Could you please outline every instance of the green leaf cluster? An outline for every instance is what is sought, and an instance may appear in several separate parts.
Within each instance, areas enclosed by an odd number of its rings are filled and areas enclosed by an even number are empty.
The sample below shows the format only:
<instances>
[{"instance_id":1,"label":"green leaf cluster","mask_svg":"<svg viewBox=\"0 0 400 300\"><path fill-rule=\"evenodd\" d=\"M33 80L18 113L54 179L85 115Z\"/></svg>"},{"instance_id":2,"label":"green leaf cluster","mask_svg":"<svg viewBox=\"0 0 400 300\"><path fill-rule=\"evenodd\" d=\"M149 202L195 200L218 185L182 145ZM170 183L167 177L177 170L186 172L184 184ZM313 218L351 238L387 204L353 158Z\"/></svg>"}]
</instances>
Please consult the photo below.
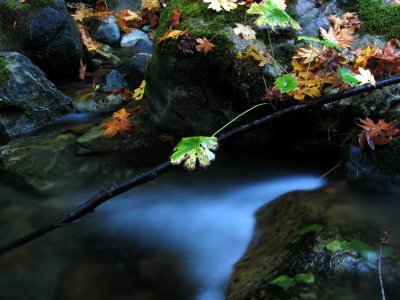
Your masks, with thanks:
<instances>
[{"instance_id":1,"label":"green leaf cluster","mask_svg":"<svg viewBox=\"0 0 400 300\"><path fill-rule=\"evenodd\" d=\"M274 4L272 0L266 0L264 4L253 3L247 11L248 14L254 14L259 16L255 21L256 26L261 26L270 25L274 29L275 27L288 25L296 29L301 29L301 26L283 10Z\"/></svg>"},{"instance_id":2,"label":"green leaf cluster","mask_svg":"<svg viewBox=\"0 0 400 300\"><path fill-rule=\"evenodd\" d=\"M338 70L339 74L344 82L350 86L353 87L359 84L360 81L356 78L356 74L346 68L340 67Z\"/></svg>"},{"instance_id":3,"label":"green leaf cluster","mask_svg":"<svg viewBox=\"0 0 400 300\"><path fill-rule=\"evenodd\" d=\"M278 89L283 93L287 93L298 89L298 83L295 76L288 74L284 74L283 76L279 77L275 80L275 84Z\"/></svg>"},{"instance_id":4,"label":"green leaf cluster","mask_svg":"<svg viewBox=\"0 0 400 300\"><path fill-rule=\"evenodd\" d=\"M324 45L328 47L333 48L340 52L344 51L343 50L342 48L331 41L325 37L324 37L321 39L316 38L312 37L304 36L300 36L299 35L298 40L302 40L307 41Z\"/></svg>"}]
</instances>

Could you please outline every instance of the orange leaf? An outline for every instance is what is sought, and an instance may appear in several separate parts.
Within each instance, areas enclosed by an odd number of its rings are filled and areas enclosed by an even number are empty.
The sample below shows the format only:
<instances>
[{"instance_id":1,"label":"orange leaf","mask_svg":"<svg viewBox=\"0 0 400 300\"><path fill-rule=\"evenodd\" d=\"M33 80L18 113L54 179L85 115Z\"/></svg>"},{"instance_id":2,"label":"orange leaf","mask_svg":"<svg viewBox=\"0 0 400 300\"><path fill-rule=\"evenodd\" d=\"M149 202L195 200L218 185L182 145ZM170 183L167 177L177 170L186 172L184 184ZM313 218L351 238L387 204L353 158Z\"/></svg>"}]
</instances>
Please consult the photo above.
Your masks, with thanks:
<instances>
[{"instance_id":1,"label":"orange leaf","mask_svg":"<svg viewBox=\"0 0 400 300\"><path fill-rule=\"evenodd\" d=\"M76 22L77 26L80 32L82 41L89 51L90 51L94 50L98 48L99 44L92 39L89 34L85 26L79 22Z\"/></svg>"},{"instance_id":2,"label":"orange leaf","mask_svg":"<svg viewBox=\"0 0 400 300\"><path fill-rule=\"evenodd\" d=\"M186 33L187 33L187 31L175 30L177 29L173 30L169 29L164 35L159 38L158 43L159 43L165 40L170 39L178 39L178 37Z\"/></svg>"},{"instance_id":3,"label":"orange leaf","mask_svg":"<svg viewBox=\"0 0 400 300\"><path fill-rule=\"evenodd\" d=\"M105 138L111 138L119 133L120 133L131 130L132 126L133 126L132 121L127 118L133 113L128 112L123 108L118 111L113 113L113 119L112 119L108 121L104 124L105 129L102 135Z\"/></svg>"},{"instance_id":4,"label":"orange leaf","mask_svg":"<svg viewBox=\"0 0 400 300\"><path fill-rule=\"evenodd\" d=\"M206 54L210 51L212 51L215 47L216 46L207 39L208 38L203 37L203 39L200 38L196 39L196 40L199 45L196 46L196 50L199 52L203 52Z\"/></svg>"},{"instance_id":5,"label":"orange leaf","mask_svg":"<svg viewBox=\"0 0 400 300\"><path fill-rule=\"evenodd\" d=\"M79 78L82 80L84 80L86 76L87 72L86 71L86 64L83 64L83 62L81 58L80 60L79 74Z\"/></svg>"},{"instance_id":6,"label":"orange leaf","mask_svg":"<svg viewBox=\"0 0 400 300\"><path fill-rule=\"evenodd\" d=\"M359 126L363 129L358 136L359 138L359 144L361 148L364 148L366 141L370 148L374 150L376 145L381 145L388 144L392 138L392 137L400 135L400 129L395 127L394 121L388 123L383 120L384 119L380 119L376 125L370 118L366 117L365 119L359 119L361 123Z\"/></svg>"},{"instance_id":7,"label":"orange leaf","mask_svg":"<svg viewBox=\"0 0 400 300\"><path fill-rule=\"evenodd\" d=\"M173 13L171 17L171 26L177 26L179 24L182 11L178 8L176 8L173 12Z\"/></svg>"}]
</instances>

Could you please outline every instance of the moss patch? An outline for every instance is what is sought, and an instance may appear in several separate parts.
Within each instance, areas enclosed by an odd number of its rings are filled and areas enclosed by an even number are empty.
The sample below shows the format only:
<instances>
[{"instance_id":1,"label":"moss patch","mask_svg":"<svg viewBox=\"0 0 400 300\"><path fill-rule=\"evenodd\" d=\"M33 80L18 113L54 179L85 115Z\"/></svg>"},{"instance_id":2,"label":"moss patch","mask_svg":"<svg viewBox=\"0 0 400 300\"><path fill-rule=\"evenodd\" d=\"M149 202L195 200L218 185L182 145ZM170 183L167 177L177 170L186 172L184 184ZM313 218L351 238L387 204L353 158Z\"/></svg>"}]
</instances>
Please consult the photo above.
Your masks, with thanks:
<instances>
[{"instance_id":1,"label":"moss patch","mask_svg":"<svg viewBox=\"0 0 400 300\"><path fill-rule=\"evenodd\" d=\"M364 22L364 32L372 34L385 35L388 39L395 38L400 39L400 6L386 5L383 0L358 0L358 7L355 9L358 11L360 19Z\"/></svg>"},{"instance_id":2,"label":"moss patch","mask_svg":"<svg viewBox=\"0 0 400 300\"><path fill-rule=\"evenodd\" d=\"M2 7L6 7L15 11L24 11L34 7L42 7L54 4L54 0L35 0L22 3L18 1L10 0L8 0L8 1L4 3L0 3L0 8Z\"/></svg>"},{"instance_id":3,"label":"moss patch","mask_svg":"<svg viewBox=\"0 0 400 300\"><path fill-rule=\"evenodd\" d=\"M0 85L4 85L7 80L8 80L10 76L10 72L8 68L7 63L5 60L0 58Z\"/></svg>"}]
</instances>

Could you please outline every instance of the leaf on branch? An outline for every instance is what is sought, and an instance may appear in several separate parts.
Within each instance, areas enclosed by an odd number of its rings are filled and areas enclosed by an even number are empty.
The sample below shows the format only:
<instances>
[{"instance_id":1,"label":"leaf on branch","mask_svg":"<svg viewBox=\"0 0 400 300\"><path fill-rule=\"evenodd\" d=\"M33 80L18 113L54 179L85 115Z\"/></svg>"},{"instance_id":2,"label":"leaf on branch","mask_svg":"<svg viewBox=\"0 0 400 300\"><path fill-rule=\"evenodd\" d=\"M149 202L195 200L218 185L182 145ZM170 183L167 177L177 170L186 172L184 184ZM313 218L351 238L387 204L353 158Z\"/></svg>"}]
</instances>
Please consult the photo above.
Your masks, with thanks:
<instances>
[{"instance_id":1,"label":"leaf on branch","mask_svg":"<svg viewBox=\"0 0 400 300\"><path fill-rule=\"evenodd\" d=\"M203 0L204 3L210 3L208 7L210 9L212 9L218 12L222 10L223 9L227 11L229 11L237 8L237 5L236 0Z\"/></svg>"},{"instance_id":2,"label":"leaf on branch","mask_svg":"<svg viewBox=\"0 0 400 300\"><path fill-rule=\"evenodd\" d=\"M376 86L376 82L374 77L371 73L369 69L367 69L367 70L360 67L359 66L358 70L360 74L355 76L355 78L359 81L359 85L362 85L370 83L371 84L374 86Z\"/></svg>"},{"instance_id":3,"label":"leaf on branch","mask_svg":"<svg viewBox=\"0 0 400 300\"><path fill-rule=\"evenodd\" d=\"M217 138L213 137L205 136L197 136L191 137L182 138L180 142L176 146L170 160L172 164L177 165L184 161L184 168L190 171L195 170L197 161L201 167L205 168L210 165L211 161L215 159L215 155L212 151L217 150L218 146Z\"/></svg>"},{"instance_id":4,"label":"leaf on branch","mask_svg":"<svg viewBox=\"0 0 400 300\"><path fill-rule=\"evenodd\" d=\"M236 27L234 29L234 33L239 36L241 34L244 40L251 40L256 39L256 32L248 25L245 26L245 25L238 23L236 23Z\"/></svg>"},{"instance_id":5,"label":"leaf on branch","mask_svg":"<svg viewBox=\"0 0 400 300\"><path fill-rule=\"evenodd\" d=\"M273 29L278 26L286 26L288 25L295 29L301 29L301 26L283 10L276 5L272 0L266 0L266 2L262 4L254 3L251 6L247 11L248 14L254 14L259 16L255 21L255 25L260 26L270 25Z\"/></svg>"},{"instance_id":6,"label":"leaf on branch","mask_svg":"<svg viewBox=\"0 0 400 300\"><path fill-rule=\"evenodd\" d=\"M133 95L133 99L136 100L142 100L142 99L144 95L146 85L146 81L144 80L143 80L138 88L135 89Z\"/></svg>"},{"instance_id":7,"label":"leaf on branch","mask_svg":"<svg viewBox=\"0 0 400 300\"><path fill-rule=\"evenodd\" d=\"M357 125L363 129L358 136L359 140L359 144L361 148L364 148L366 141L370 147L373 151L375 149L375 145L381 145L388 144L392 138L400 134L400 129L395 127L395 121L393 121L388 123L383 120L384 119L380 119L376 125L370 118L366 117L365 119L359 119L361 123Z\"/></svg>"},{"instance_id":8,"label":"leaf on branch","mask_svg":"<svg viewBox=\"0 0 400 300\"><path fill-rule=\"evenodd\" d=\"M215 47L215 45L208 40L208 39L204 37L202 38L197 38L196 41L199 44L196 46L196 50L199 52L203 52L206 54L210 51L212 51Z\"/></svg>"},{"instance_id":9,"label":"leaf on branch","mask_svg":"<svg viewBox=\"0 0 400 300\"><path fill-rule=\"evenodd\" d=\"M350 86L353 87L359 84L361 82L357 79L357 75L351 71L345 68L340 67L338 70L339 74L343 81L344 82Z\"/></svg>"},{"instance_id":10,"label":"leaf on branch","mask_svg":"<svg viewBox=\"0 0 400 300\"><path fill-rule=\"evenodd\" d=\"M298 83L295 76L288 74L286 74L276 79L275 84L278 89L283 93L287 93L298 89Z\"/></svg>"}]
</instances>

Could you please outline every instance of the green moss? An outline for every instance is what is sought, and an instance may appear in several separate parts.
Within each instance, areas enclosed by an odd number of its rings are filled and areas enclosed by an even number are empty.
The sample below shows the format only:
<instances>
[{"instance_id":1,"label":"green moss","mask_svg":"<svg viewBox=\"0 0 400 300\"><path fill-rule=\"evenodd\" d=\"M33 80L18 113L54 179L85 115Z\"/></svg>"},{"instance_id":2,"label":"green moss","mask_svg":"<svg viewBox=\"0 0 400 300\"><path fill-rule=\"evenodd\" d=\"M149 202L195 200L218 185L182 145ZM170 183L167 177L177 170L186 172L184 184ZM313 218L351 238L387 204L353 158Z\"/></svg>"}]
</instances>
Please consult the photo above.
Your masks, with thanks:
<instances>
[{"instance_id":1,"label":"green moss","mask_svg":"<svg viewBox=\"0 0 400 300\"><path fill-rule=\"evenodd\" d=\"M164 33L168 31L171 21L171 17L175 9L178 8L182 10L181 21L177 29L183 30L188 29L191 37L195 39L205 37L213 42L217 46L215 49L214 54L224 56L229 53L233 46L233 45L223 28L235 26L235 23L244 23L246 16L246 7L240 6L236 9L229 12L225 11L217 12L207 8L209 5L201 1L185 0L172 0L167 7L163 11L160 20L158 29L156 30L154 40L157 41ZM164 43L159 47L165 52L171 53L173 51L177 51L176 42L173 40Z\"/></svg>"},{"instance_id":2,"label":"green moss","mask_svg":"<svg viewBox=\"0 0 400 300\"><path fill-rule=\"evenodd\" d=\"M17 12L26 11L34 7L42 7L54 4L54 0L33 0L23 3L13 0L9 0L3 3L0 3L0 8L5 7L12 10Z\"/></svg>"},{"instance_id":3,"label":"green moss","mask_svg":"<svg viewBox=\"0 0 400 300\"><path fill-rule=\"evenodd\" d=\"M400 6L386 5L383 0L359 0L358 5L355 9L358 11L360 19L364 22L364 32L372 34L385 35L388 39L395 38L400 39Z\"/></svg>"},{"instance_id":4,"label":"green moss","mask_svg":"<svg viewBox=\"0 0 400 300\"><path fill-rule=\"evenodd\" d=\"M5 60L0 58L0 85L4 85L7 80L8 80L10 76L10 72L8 68L7 63Z\"/></svg>"}]
</instances>

